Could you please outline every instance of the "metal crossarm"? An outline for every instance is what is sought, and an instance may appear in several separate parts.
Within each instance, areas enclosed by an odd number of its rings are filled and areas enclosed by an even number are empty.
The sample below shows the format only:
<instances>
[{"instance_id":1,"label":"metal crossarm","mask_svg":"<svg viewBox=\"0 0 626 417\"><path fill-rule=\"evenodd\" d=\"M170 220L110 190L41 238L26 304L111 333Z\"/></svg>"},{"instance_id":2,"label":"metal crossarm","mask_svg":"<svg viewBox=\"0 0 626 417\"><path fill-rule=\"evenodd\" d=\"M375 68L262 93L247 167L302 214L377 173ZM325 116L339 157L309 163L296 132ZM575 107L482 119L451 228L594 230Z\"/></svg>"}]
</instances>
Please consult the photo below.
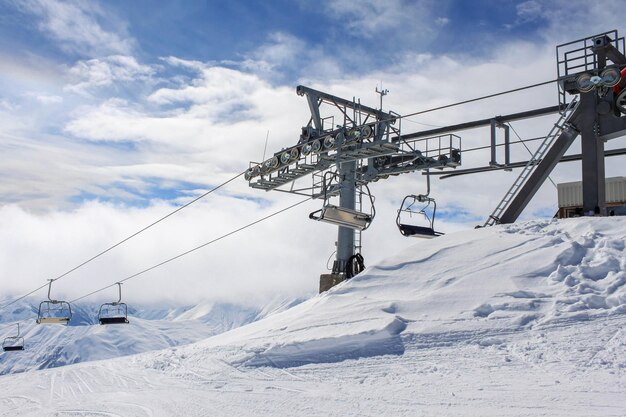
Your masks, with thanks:
<instances>
[{"instance_id":1,"label":"metal crossarm","mask_svg":"<svg viewBox=\"0 0 626 417\"><path fill-rule=\"evenodd\" d=\"M543 158L553 144L556 139L566 126L578 106L578 98L576 95L563 112L560 117L544 140L540 145L507 192L483 225L483 227L490 226L500 223L500 219L502 214L525 183L535 167Z\"/></svg>"}]
</instances>

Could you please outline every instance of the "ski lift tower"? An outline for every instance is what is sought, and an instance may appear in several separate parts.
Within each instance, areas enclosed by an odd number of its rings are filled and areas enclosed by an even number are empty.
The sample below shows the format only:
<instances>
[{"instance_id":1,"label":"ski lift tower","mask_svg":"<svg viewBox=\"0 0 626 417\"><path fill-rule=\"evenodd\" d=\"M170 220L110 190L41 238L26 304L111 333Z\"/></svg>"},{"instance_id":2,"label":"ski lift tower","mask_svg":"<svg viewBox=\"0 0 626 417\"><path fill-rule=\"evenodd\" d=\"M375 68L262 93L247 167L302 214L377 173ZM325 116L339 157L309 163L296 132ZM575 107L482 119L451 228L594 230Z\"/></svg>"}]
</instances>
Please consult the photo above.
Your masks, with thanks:
<instances>
[{"instance_id":1,"label":"ski lift tower","mask_svg":"<svg viewBox=\"0 0 626 417\"><path fill-rule=\"evenodd\" d=\"M283 149L263 162L251 162L245 176L251 187L267 191L280 191L307 196L324 201L321 210L311 213L310 218L330 223L338 226L336 258L331 274L323 274L320 278L320 293L351 276L351 264L361 249L361 232L369 226L374 216L373 198L368 190L368 183L405 173L430 169L456 168L461 162L461 138L453 134L417 139L403 139L401 132L401 116L396 113L363 105L356 99L349 100L299 85L295 93L306 98L311 116L308 122L302 129L296 145ZM369 201L369 212L364 211L363 204L364 198ZM339 198L338 205L330 204L331 198Z\"/></svg>"},{"instance_id":2,"label":"ski lift tower","mask_svg":"<svg viewBox=\"0 0 626 417\"><path fill-rule=\"evenodd\" d=\"M557 63L559 79L559 95L561 107L565 105L567 94L580 95L579 116L573 123L581 135L583 198L583 211L587 214L606 216L605 186L605 158L604 145L607 141L626 135L626 62L624 38L619 36L617 30L581 39L557 46Z\"/></svg>"},{"instance_id":3,"label":"ski lift tower","mask_svg":"<svg viewBox=\"0 0 626 417\"><path fill-rule=\"evenodd\" d=\"M561 109L561 117L536 151L486 222L485 226L501 223L513 223L518 217L580 134L581 140L583 211L585 215L606 216L605 142L626 135L626 62L624 37L619 37L617 30L613 30L556 46L559 93L559 105Z\"/></svg>"}]
</instances>

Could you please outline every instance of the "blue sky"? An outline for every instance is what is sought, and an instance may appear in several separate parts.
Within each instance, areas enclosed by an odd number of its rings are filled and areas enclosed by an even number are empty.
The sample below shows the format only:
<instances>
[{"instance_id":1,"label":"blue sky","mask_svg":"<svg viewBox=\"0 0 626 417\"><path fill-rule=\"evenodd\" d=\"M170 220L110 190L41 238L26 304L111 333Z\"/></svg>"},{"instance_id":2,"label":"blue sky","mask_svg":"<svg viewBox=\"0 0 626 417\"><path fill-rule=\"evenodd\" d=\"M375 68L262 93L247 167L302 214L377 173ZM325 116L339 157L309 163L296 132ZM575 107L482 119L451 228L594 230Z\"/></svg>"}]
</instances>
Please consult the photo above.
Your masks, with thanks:
<instances>
[{"instance_id":1,"label":"blue sky","mask_svg":"<svg viewBox=\"0 0 626 417\"><path fill-rule=\"evenodd\" d=\"M401 114L507 87L550 79L554 70L551 55L556 44L614 28L619 19L603 7L580 1L501 0L497 1L430 0L216 1L114 1L0 0L0 144L12 163L0 169L4 176L24 177L24 183L0 187L0 203L21 201L23 206L38 208L43 204L66 209L88 198L134 203L151 198L176 199L178 194L167 188L160 194L154 186L155 177L186 190L188 184L211 184L242 168L243 161L258 159L260 143L271 130L271 146L287 147L306 120L306 107L292 94L296 85L303 83L370 103L378 99L372 91L379 83L394 87L385 101ZM460 116L450 112L431 120L430 125L442 125ZM416 129L429 123L422 119L404 125ZM56 180L56 187L42 187L44 180ZM230 149L234 146L241 161L236 161ZM220 171L220 179L206 173L210 171ZM48 195L33 201L31 196Z\"/></svg>"},{"instance_id":2,"label":"blue sky","mask_svg":"<svg viewBox=\"0 0 626 417\"><path fill-rule=\"evenodd\" d=\"M374 89L381 84L391 92L384 98L384 108L405 114L555 78L555 45L617 28L624 33L623 17L601 2L561 0L540 1L420 0L166 1L0 0L0 187L0 265L5 276L24 275L24 286L41 281L41 269L66 270L67 248L73 256L86 258L174 207L245 170L250 161L260 161L267 136L269 153L294 144L309 118L306 102L294 92L298 83L374 106L379 102ZM216 258L200 258L169 273L203 277L208 266L226 278L236 262L239 276L250 276L248 287L253 293L266 291L254 282L257 265L262 265L283 289L301 294L302 282L294 281L289 266L309 272L307 288L315 288L321 260L329 259L335 234L334 227L311 224L305 212L320 208L318 202L313 203L257 234L248 234ZM292 195L257 191L241 179L202 202L156 240L170 245L139 247L132 259L146 261L139 268L212 237L215 230L226 232L294 202ZM508 172L432 181L444 233L472 226L491 211L513 179ZM417 172L372 184L377 206L377 219L365 236L377 236L364 247L367 261L382 258L408 245L395 229L396 209L405 194L425 191L424 178ZM403 120L403 133L557 104L556 87L548 86L523 93ZM556 194L550 183L542 188L526 213L554 213ZM514 126L523 138L544 135L555 120L548 119ZM102 275L133 273L129 255L121 254L107 263ZM576 164L563 164L553 174L555 182L577 181L581 172ZM462 133L464 149L488 144L486 131ZM463 168L486 165L489 154L464 154ZM238 291L225 283L197 283L230 294ZM244 250L251 259L243 265L231 259L236 250ZM288 265L264 264L280 252ZM522 148L513 150L513 160L527 160L528 154ZM620 175L621 167L607 166L607 176ZM284 236L309 245L306 252L296 250L298 245ZM44 254L40 264L32 264L32 253Z\"/></svg>"},{"instance_id":3,"label":"blue sky","mask_svg":"<svg viewBox=\"0 0 626 417\"><path fill-rule=\"evenodd\" d=\"M293 82L298 78L298 66L314 66L317 62L308 59L307 49L322 49L330 54L351 51L362 55L359 61L337 59L343 71L362 73L391 65L407 53L486 53L498 43L512 38L536 41L545 21L540 12L554 2L521 1L356 1L328 0L319 2L278 0L270 1L179 1L157 2L152 1L66 2L55 7L53 2L26 1L18 2L6 0L0 3L0 46L3 54L26 57L41 56L56 62L70 64L82 59L97 58L112 52L130 53L143 63L157 63L159 57L170 56L206 62L242 61L258 53L260 45L271 43L279 33L290 38L302 47L302 53L293 57L296 64L283 70L279 75L281 81ZM105 43L94 48L96 40L78 39L82 32L96 28ZM60 23L56 20L76 18L80 20Z\"/></svg>"}]
</instances>

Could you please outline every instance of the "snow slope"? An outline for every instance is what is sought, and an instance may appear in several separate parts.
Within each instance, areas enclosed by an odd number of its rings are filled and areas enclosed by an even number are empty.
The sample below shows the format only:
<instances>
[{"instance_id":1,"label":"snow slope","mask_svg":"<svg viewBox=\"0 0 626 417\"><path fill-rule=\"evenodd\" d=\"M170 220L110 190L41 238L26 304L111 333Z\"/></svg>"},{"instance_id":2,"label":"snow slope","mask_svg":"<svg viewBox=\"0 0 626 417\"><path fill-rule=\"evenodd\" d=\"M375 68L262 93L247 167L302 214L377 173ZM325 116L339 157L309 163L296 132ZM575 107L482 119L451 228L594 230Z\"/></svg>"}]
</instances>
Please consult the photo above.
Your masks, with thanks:
<instances>
[{"instance_id":1,"label":"snow slope","mask_svg":"<svg viewBox=\"0 0 626 417\"><path fill-rule=\"evenodd\" d=\"M249 415L366 416L394 415L501 416L626 416L626 218L583 218L560 221L546 220L462 232L419 243L328 292L278 314L191 345L122 358L0 377L0 415L147 416L245 416Z\"/></svg>"},{"instance_id":2,"label":"snow slope","mask_svg":"<svg viewBox=\"0 0 626 417\"><path fill-rule=\"evenodd\" d=\"M90 303L74 304L70 326L52 325L41 326L35 323L38 305L36 300L29 300L18 303L11 309L0 314L0 341L9 336L14 336L17 328L8 324L20 321L21 325L21 334L25 340L25 351L18 354L0 354L0 375L61 366L88 361L107 359L187 344L198 341L257 320L274 311L280 311L300 301L296 300L289 303L277 299L263 309L225 303L202 303L197 305L181 307L166 306L129 306L129 324L100 326L97 319L99 306Z\"/></svg>"}]
</instances>

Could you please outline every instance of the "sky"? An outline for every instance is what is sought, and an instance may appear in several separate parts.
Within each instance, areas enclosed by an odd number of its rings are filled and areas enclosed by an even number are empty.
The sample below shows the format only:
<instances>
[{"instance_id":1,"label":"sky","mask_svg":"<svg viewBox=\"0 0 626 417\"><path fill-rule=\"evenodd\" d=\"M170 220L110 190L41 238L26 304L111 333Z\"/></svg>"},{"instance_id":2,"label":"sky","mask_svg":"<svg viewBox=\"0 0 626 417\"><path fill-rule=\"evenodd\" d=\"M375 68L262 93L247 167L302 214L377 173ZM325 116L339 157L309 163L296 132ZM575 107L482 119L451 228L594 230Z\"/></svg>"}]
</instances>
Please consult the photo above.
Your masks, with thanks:
<instances>
[{"instance_id":1,"label":"sky","mask_svg":"<svg viewBox=\"0 0 626 417\"><path fill-rule=\"evenodd\" d=\"M0 176L0 295L8 297L24 293L60 275L216 185L233 177L263 157L266 138L268 154L294 144L309 118L307 102L294 91L300 84L374 106L379 103L375 88L389 89L382 108L404 114L556 78L555 45L620 28L623 19L603 2L563 1L407 1L403 0L241 1L86 1L0 0ZM211 300L261 303L272 297L298 297L313 294L334 250L336 227L308 221L308 213L321 207L319 200L310 202L128 282L124 291L129 300L193 302ZM241 178L55 283L54 293L70 299L119 280L301 200L296 196L253 189ZM474 175L433 181L432 192L438 203L438 228L445 232L461 231L483 222L512 182L516 171ZM395 230L395 214L404 195L425 192L424 176L415 173L372 184L378 217L363 236L366 265L380 260L413 243ZM401 121L404 133L557 104L555 84ZM556 211L556 189L547 181L522 217L551 217ZM552 116L513 124L523 139L547 134L556 118ZM551 175L554 183L580 180L579 163L561 164ZM461 133L464 148L488 145L488 131L481 129ZM462 169L488 164L488 152L464 153ZM617 162L607 161L607 176L626 175ZM527 160L528 152L520 147L513 149L513 160ZM609 142L607 148L624 146L620 139ZM114 294L100 293L92 298L116 298Z\"/></svg>"}]
</instances>

